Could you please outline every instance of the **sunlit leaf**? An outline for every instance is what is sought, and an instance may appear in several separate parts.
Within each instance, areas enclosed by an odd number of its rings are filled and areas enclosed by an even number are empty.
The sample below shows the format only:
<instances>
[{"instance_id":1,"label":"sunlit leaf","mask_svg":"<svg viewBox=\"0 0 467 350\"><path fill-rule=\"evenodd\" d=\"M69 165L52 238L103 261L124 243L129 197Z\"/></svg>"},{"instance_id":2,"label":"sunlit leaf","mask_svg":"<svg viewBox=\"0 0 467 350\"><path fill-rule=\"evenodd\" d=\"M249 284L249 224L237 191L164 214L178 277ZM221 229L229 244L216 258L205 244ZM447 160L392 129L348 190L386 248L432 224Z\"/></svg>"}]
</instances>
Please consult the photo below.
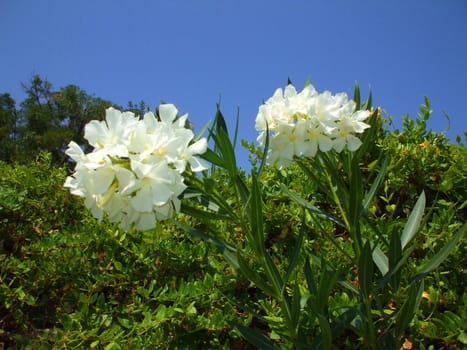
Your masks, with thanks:
<instances>
[{"instance_id":1,"label":"sunlit leaf","mask_svg":"<svg viewBox=\"0 0 467 350\"><path fill-rule=\"evenodd\" d=\"M426 193L422 192L419 197L412 211L404 228L401 238L401 244L403 250L409 242L410 242L417 232L419 228L423 215L425 206L425 194Z\"/></svg>"}]
</instances>

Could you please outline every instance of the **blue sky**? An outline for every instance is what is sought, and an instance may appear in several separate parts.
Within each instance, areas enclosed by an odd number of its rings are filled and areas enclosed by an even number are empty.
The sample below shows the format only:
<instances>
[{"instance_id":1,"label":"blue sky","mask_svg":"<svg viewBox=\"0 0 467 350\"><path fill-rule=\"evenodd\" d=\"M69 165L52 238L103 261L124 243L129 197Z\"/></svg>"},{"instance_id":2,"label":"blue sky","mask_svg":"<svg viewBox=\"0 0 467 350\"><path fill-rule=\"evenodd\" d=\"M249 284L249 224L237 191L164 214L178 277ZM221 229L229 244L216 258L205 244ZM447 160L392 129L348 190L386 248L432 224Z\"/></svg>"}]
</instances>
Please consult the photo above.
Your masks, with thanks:
<instances>
[{"instance_id":1,"label":"blue sky","mask_svg":"<svg viewBox=\"0 0 467 350\"><path fill-rule=\"evenodd\" d=\"M352 94L354 82L358 81L365 95L371 85L375 102L393 116L396 125L400 125L403 113L415 117L425 94L431 99L434 112L430 127L438 131L444 130L448 124L442 112L446 111L451 117L450 139L467 130L467 0L397 0L393 1L305 0L184 0L126 1L112 0L50 1L2 0L0 4L0 93L9 92L19 103L24 97L20 82L28 82L35 73L47 79L57 88L75 84L89 93L121 105L142 100L154 108L162 100L173 103L183 112L187 112L198 129L213 118L220 97L223 114L233 124L238 106L240 110L240 137L251 141L255 139L254 121L259 105L290 78L300 89L308 78L318 91L347 92ZM240 162L246 161L246 154L239 149Z\"/></svg>"}]
</instances>

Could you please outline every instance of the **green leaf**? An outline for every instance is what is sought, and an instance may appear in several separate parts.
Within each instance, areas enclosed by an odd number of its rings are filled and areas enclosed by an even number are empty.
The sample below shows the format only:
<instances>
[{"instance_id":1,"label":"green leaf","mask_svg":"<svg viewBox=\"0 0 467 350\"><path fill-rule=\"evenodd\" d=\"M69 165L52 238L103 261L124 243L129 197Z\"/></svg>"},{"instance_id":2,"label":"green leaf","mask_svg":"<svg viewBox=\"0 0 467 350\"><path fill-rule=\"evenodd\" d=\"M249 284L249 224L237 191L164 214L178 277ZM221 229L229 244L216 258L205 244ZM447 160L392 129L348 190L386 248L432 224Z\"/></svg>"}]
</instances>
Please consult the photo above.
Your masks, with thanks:
<instances>
[{"instance_id":1,"label":"green leaf","mask_svg":"<svg viewBox=\"0 0 467 350\"><path fill-rule=\"evenodd\" d=\"M304 235L305 231L305 216L303 216L302 222L296 244L291 258L284 278L282 290L284 289L289 279L291 274L295 268L298 262L303 242Z\"/></svg>"},{"instance_id":2,"label":"green leaf","mask_svg":"<svg viewBox=\"0 0 467 350\"><path fill-rule=\"evenodd\" d=\"M322 343L320 348L328 350L331 349L332 337L331 327L327 318L320 314L319 314L317 315L316 315L318 319L321 331L321 337Z\"/></svg>"},{"instance_id":3,"label":"green leaf","mask_svg":"<svg viewBox=\"0 0 467 350\"><path fill-rule=\"evenodd\" d=\"M239 117L240 111L238 107L237 109L237 113L235 127L233 141L233 145L234 149L237 143L238 132L239 124Z\"/></svg>"},{"instance_id":4,"label":"green leaf","mask_svg":"<svg viewBox=\"0 0 467 350\"><path fill-rule=\"evenodd\" d=\"M214 123L214 130L210 130L210 134L215 144L215 149L219 155L222 160L222 165L219 165L226 169L231 179L234 180L238 170L236 162L235 151L229 136L226 123L218 104L215 118Z\"/></svg>"},{"instance_id":5,"label":"green leaf","mask_svg":"<svg viewBox=\"0 0 467 350\"><path fill-rule=\"evenodd\" d=\"M412 246L404 251L402 256L399 260L396 265L387 270L386 274L384 276L379 282L377 288L378 289L382 287L385 284L392 278L393 274L397 273L402 267L410 256L415 248L415 246Z\"/></svg>"},{"instance_id":6,"label":"green leaf","mask_svg":"<svg viewBox=\"0 0 467 350\"><path fill-rule=\"evenodd\" d=\"M281 184L280 185L281 189L286 193L288 194L290 198L313 214L314 214L327 219L339 225L340 226L345 228L345 226L343 222L334 216L316 207L302 198L297 194L289 190L285 185Z\"/></svg>"},{"instance_id":7,"label":"green leaf","mask_svg":"<svg viewBox=\"0 0 467 350\"><path fill-rule=\"evenodd\" d=\"M235 154L234 149L231 142L228 134L223 129L219 129L213 137L216 146L220 153L222 157L222 167L226 169L231 179L234 179L237 174L237 167Z\"/></svg>"},{"instance_id":8,"label":"green leaf","mask_svg":"<svg viewBox=\"0 0 467 350\"><path fill-rule=\"evenodd\" d=\"M214 123L214 125L216 132L223 131L228 134L227 124L226 123L222 113L220 109L220 105L218 102L217 106L215 118Z\"/></svg>"},{"instance_id":9,"label":"green leaf","mask_svg":"<svg viewBox=\"0 0 467 350\"><path fill-rule=\"evenodd\" d=\"M209 207L208 208L215 211L211 212L205 211L189 205L185 200L182 204L181 208L181 212L196 218L208 220L230 220L230 216L224 215L218 213L219 209L217 206L218 210L216 210L216 206L215 206L210 202L208 203Z\"/></svg>"},{"instance_id":10,"label":"green leaf","mask_svg":"<svg viewBox=\"0 0 467 350\"><path fill-rule=\"evenodd\" d=\"M371 246L368 240L364 245L359 258L358 265L358 275L360 287L362 294L367 298L372 292L372 287L374 266L373 263L371 250Z\"/></svg>"},{"instance_id":11,"label":"green leaf","mask_svg":"<svg viewBox=\"0 0 467 350\"><path fill-rule=\"evenodd\" d=\"M298 326L300 317L301 310L300 307L301 297L300 288L298 283L295 283L294 286L292 298L292 308L291 312L292 316L292 322L295 328Z\"/></svg>"},{"instance_id":12,"label":"green leaf","mask_svg":"<svg viewBox=\"0 0 467 350\"><path fill-rule=\"evenodd\" d=\"M262 202L261 194L259 184L255 174L253 172L252 177L252 187L250 199L249 204L249 208L250 214L249 216L254 242L252 242L257 253L263 250L264 240L264 229L263 225L264 221L263 215Z\"/></svg>"},{"instance_id":13,"label":"green leaf","mask_svg":"<svg viewBox=\"0 0 467 350\"><path fill-rule=\"evenodd\" d=\"M410 242L417 232L419 228L423 215L425 206L425 194L423 190L412 211L404 228L401 238L401 245L403 250L409 242Z\"/></svg>"},{"instance_id":14,"label":"green leaf","mask_svg":"<svg viewBox=\"0 0 467 350\"><path fill-rule=\"evenodd\" d=\"M407 298L400 310L398 314L396 319L395 332L396 339L400 338L403 334L415 314L415 313L418 308L423 290L424 285L423 280L418 283L413 283L410 287Z\"/></svg>"},{"instance_id":15,"label":"green leaf","mask_svg":"<svg viewBox=\"0 0 467 350\"><path fill-rule=\"evenodd\" d=\"M237 329L246 340L257 348L264 350L274 350L275 348L274 343L264 335L255 331L250 328L234 323L229 323L233 328Z\"/></svg>"},{"instance_id":16,"label":"green leaf","mask_svg":"<svg viewBox=\"0 0 467 350\"><path fill-rule=\"evenodd\" d=\"M308 289L314 296L318 296L318 292L316 284L311 267L309 260L307 259L305 263L305 278L307 283Z\"/></svg>"},{"instance_id":17,"label":"green leaf","mask_svg":"<svg viewBox=\"0 0 467 350\"><path fill-rule=\"evenodd\" d=\"M236 248L231 246L222 240L216 237L209 235L202 231L177 221L174 221L175 224L186 232L192 235L205 241L215 245L219 251L230 265L230 266L236 270L239 270L239 266L235 252L236 252Z\"/></svg>"},{"instance_id":18,"label":"green leaf","mask_svg":"<svg viewBox=\"0 0 467 350\"><path fill-rule=\"evenodd\" d=\"M365 110L370 110L372 106L372 94L371 87L370 87L367 101L364 102L362 106L362 109Z\"/></svg>"},{"instance_id":19,"label":"green leaf","mask_svg":"<svg viewBox=\"0 0 467 350\"><path fill-rule=\"evenodd\" d=\"M269 282L271 282L273 286L274 290L274 295L281 295L282 293L284 283L279 271L274 263L274 262L271 257L266 250L263 249L262 253L262 257L264 258L266 272L268 277Z\"/></svg>"},{"instance_id":20,"label":"green leaf","mask_svg":"<svg viewBox=\"0 0 467 350\"><path fill-rule=\"evenodd\" d=\"M263 171L265 167L266 163L266 161L269 149L269 129L267 121L266 123L266 136L265 145L263 150L262 157L259 169L258 168L257 177L259 178Z\"/></svg>"},{"instance_id":21,"label":"green leaf","mask_svg":"<svg viewBox=\"0 0 467 350\"><path fill-rule=\"evenodd\" d=\"M390 269L394 269L397 265L402 257L402 250L401 241L397 232L392 232L391 239L389 249L389 263ZM401 274L400 270L394 272L391 278L391 284L394 291L398 290L400 283L401 278Z\"/></svg>"},{"instance_id":22,"label":"green leaf","mask_svg":"<svg viewBox=\"0 0 467 350\"><path fill-rule=\"evenodd\" d=\"M387 273L389 269L389 265L388 258L384 253L378 246L374 246L372 249L372 258L374 262L383 276Z\"/></svg>"},{"instance_id":23,"label":"green leaf","mask_svg":"<svg viewBox=\"0 0 467 350\"><path fill-rule=\"evenodd\" d=\"M381 185L386 175L388 165L390 160L389 156L387 156L384 161L382 166L378 173L378 175L367 194L366 195L363 201L363 209L365 213L366 213L369 207L373 201L379 188Z\"/></svg>"},{"instance_id":24,"label":"green leaf","mask_svg":"<svg viewBox=\"0 0 467 350\"><path fill-rule=\"evenodd\" d=\"M246 206L248 203L250 197L250 193L245 183L239 174L235 178L235 184L237 188L241 198L242 204Z\"/></svg>"},{"instance_id":25,"label":"green leaf","mask_svg":"<svg viewBox=\"0 0 467 350\"><path fill-rule=\"evenodd\" d=\"M205 124L198 133L194 136L193 141L194 142L195 142L202 138L205 133L209 130L209 126L210 122L209 122Z\"/></svg>"},{"instance_id":26,"label":"green leaf","mask_svg":"<svg viewBox=\"0 0 467 350\"><path fill-rule=\"evenodd\" d=\"M215 152L208 148L205 153L201 154L200 156L207 161L215 165L220 167L225 168L224 162L223 161Z\"/></svg>"},{"instance_id":27,"label":"green leaf","mask_svg":"<svg viewBox=\"0 0 467 350\"><path fill-rule=\"evenodd\" d=\"M264 276L262 276L257 272L249 267L248 264L239 251L236 256L238 263L239 267L239 271L241 271L244 275L244 276L258 287L264 292L272 296L278 297L275 291L265 280Z\"/></svg>"},{"instance_id":28,"label":"green leaf","mask_svg":"<svg viewBox=\"0 0 467 350\"><path fill-rule=\"evenodd\" d=\"M464 234L466 224L464 224L458 231L452 239L446 244L443 247L434 257L430 259L428 263L427 263L419 269L416 275L411 278L410 282L416 281L421 279L425 277L429 273L438 267L454 249L461 238Z\"/></svg>"},{"instance_id":29,"label":"green leaf","mask_svg":"<svg viewBox=\"0 0 467 350\"><path fill-rule=\"evenodd\" d=\"M363 191L362 178L360 168L358 162L358 158L354 156L351 163L350 180L350 198L349 206L348 210L349 216L351 235L352 239L354 239L358 245L359 249L361 248L362 242L359 225L361 213L363 212L362 207L362 197Z\"/></svg>"},{"instance_id":30,"label":"green leaf","mask_svg":"<svg viewBox=\"0 0 467 350\"><path fill-rule=\"evenodd\" d=\"M318 288L317 301L319 305L319 309L318 310L322 313L324 313L325 308L328 304L329 295L334 287L337 281L338 277L338 273L336 270L329 268L324 258L321 261L321 274Z\"/></svg>"},{"instance_id":31,"label":"green leaf","mask_svg":"<svg viewBox=\"0 0 467 350\"><path fill-rule=\"evenodd\" d=\"M353 99L356 105L356 109L354 110L359 110L361 105L360 102L361 104L360 90L359 86L357 82L355 82L354 93Z\"/></svg>"}]
</instances>

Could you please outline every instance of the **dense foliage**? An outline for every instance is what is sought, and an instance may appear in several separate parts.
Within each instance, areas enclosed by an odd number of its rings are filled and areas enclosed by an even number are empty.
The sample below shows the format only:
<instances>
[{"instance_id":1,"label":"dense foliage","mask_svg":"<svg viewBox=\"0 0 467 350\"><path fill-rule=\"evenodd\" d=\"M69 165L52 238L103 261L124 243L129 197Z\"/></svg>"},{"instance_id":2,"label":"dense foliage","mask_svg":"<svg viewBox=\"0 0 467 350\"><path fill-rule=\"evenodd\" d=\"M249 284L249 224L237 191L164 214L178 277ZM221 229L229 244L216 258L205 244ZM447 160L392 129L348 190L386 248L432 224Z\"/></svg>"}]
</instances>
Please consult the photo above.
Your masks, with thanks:
<instances>
[{"instance_id":1,"label":"dense foliage","mask_svg":"<svg viewBox=\"0 0 467 350\"><path fill-rule=\"evenodd\" d=\"M77 87L67 87L54 94L48 83L36 77L28 91L29 96L19 111L7 93L1 96L1 140L2 160L0 164L0 343L8 348L77 348L116 349L165 348L169 349L204 348L244 349L253 348L231 324L243 325L274 338L274 333L262 317L280 316L278 305L259 288L238 274L218 253L215 245L210 245L184 232L171 221L143 233L134 230L124 231L106 220L99 224L76 198L72 197L62 185L70 171L62 153L69 139L81 140L85 122L102 115L110 103L91 97ZM417 267L424 264L459 232L466 220L466 197L467 152L463 142L450 143L443 134L427 130L430 107L427 99L415 121L406 118L401 131L388 132L380 114L376 112L370 135L376 139L368 149L360 167L367 187L377 177L382 165L373 161L389 156L387 172L375 201L368 209L371 222L389 246L392 232L401 231L421 192L425 192L426 208L416 246L408 258L408 268L398 277L404 282ZM348 233L331 223L303 217L303 211L278 184L283 183L292 191L303 194L308 202L332 214L339 212L311 178L305 178L298 163L285 169L265 168L260 180L263 197L266 247L281 269L287 270L286 264L299 237L305 232L304 247L311 255L324 254L336 266L345 265ZM466 252L463 240L439 267L425 278L420 308L401 339L404 349L461 349L467 342L465 327L467 297L465 280ZM177 220L201 231L207 229L241 247L246 243L241 227L232 230L220 221L181 215ZM349 292L338 284L330 286L327 309L336 314L353 300ZM226 199L235 194L224 170L216 169L211 176L225 187L217 189ZM360 348L358 336L346 330L334 342L336 348ZM304 327L310 335L318 334L319 322L312 314L313 307L303 306ZM249 144L255 170L262 151ZM318 277L327 278L321 266L317 264L310 267ZM325 238L326 233L336 236L338 247ZM252 181L251 176L240 172L239 176L249 185ZM387 312L396 307L397 299L393 305L386 305ZM348 271L351 279L355 271Z\"/></svg>"}]
</instances>

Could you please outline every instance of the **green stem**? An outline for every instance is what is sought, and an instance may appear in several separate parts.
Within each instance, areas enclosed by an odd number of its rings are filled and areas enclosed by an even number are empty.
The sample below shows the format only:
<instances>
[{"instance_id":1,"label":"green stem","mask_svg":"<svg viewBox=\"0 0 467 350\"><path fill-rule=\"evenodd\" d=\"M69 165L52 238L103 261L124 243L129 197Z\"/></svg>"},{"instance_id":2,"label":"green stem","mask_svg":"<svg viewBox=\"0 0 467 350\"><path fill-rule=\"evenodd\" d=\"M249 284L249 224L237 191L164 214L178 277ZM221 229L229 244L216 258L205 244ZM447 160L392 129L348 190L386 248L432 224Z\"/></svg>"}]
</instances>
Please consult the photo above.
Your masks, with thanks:
<instances>
[{"instance_id":1,"label":"green stem","mask_svg":"<svg viewBox=\"0 0 467 350\"><path fill-rule=\"evenodd\" d=\"M346 228L349 232L350 234L350 224L345 211L342 205L338 195L334 188L332 181L329 175L329 173L326 177L333 196L334 201L338 207L338 208L340 212Z\"/></svg>"},{"instance_id":2,"label":"green stem","mask_svg":"<svg viewBox=\"0 0 467 350\"><path fill-rule=\"evenodd\" d=\"M260 260L268 281L274 290L274 297L278 303L281 310L282 315L284 319L284 323L288 332L289 337L294 340L298 340L298 336L297 325L294 320L292 307L289 302L290 298L286 297L287 292L283 285L283 281L281 277L279 281L277 275L276 276L277 271L274 271L274 267L270 265L273 264L272 260L269 254L263 246L259 253L261 255ZM302 349L298 344L296 349Z\"/></svg>"},{"instance_id":3,"label":"green stem","mask_svg":"<svg viewBox=\"0 0 467 350\"><path fill-rule=\"evenodd\" d=\"M365 309L366 323L366 332L364 341L366 344L368 349L377 349L376 344L376 337L375 328L372 317L371 310L371 301L367 296L363 297L363 304Z\"/></svg>"}]
</instances>

